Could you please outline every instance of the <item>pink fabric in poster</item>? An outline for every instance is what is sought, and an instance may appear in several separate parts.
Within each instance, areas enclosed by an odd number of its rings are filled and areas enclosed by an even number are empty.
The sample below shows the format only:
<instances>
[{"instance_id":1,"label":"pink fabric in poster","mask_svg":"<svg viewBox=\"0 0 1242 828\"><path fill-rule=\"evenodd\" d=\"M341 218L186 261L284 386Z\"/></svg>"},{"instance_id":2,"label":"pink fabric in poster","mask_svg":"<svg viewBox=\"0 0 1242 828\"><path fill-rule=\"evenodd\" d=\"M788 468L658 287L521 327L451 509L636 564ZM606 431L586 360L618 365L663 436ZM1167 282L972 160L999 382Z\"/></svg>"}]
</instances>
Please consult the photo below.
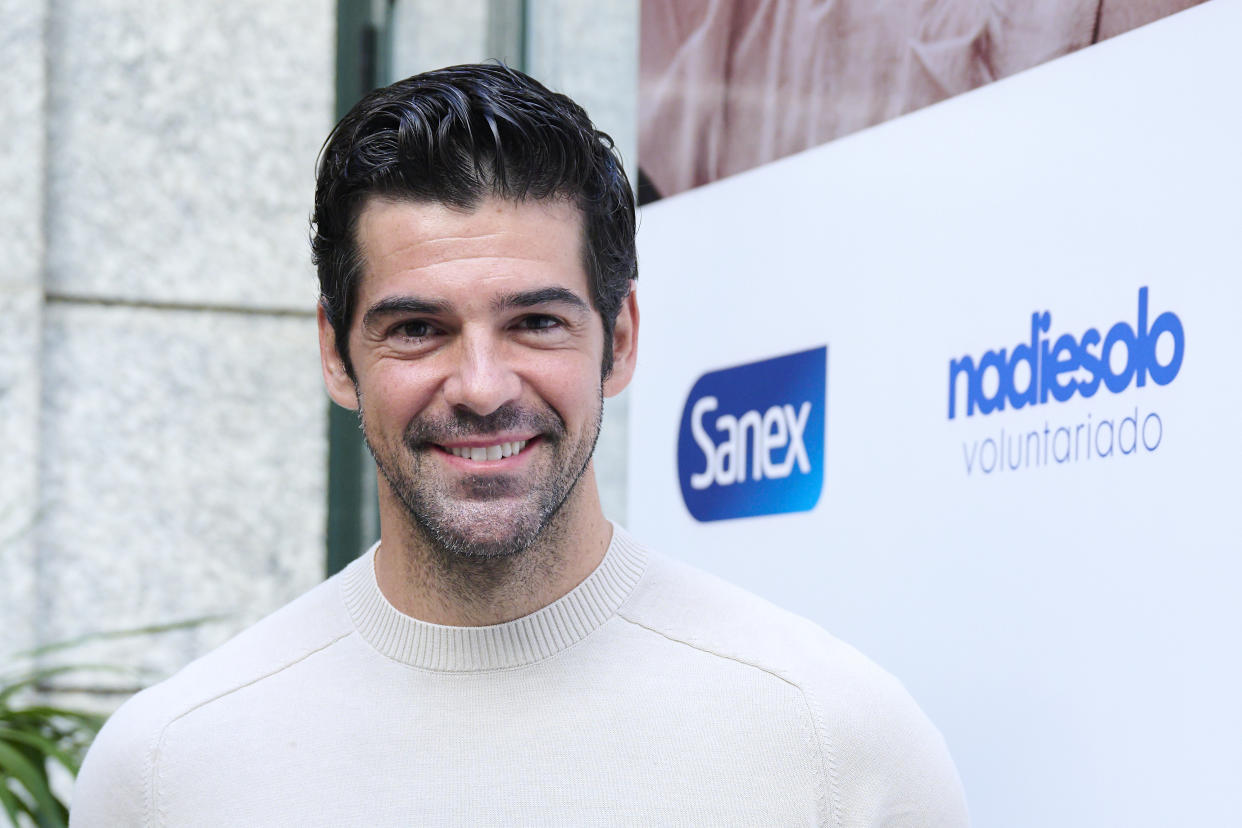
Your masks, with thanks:
<instances>
[{"instance_id":1,"label":"pink fabric in poster","mask_svg":"<svg viewBox=\"0 0 1242 828\"><path fill-rule=\"evenodd\" d=\"M808 148L988 83L1193 5L1200 0L792 0L642 0L639 151L642 170L661 196L670 195Z\"/></svg>"}]
</instances>

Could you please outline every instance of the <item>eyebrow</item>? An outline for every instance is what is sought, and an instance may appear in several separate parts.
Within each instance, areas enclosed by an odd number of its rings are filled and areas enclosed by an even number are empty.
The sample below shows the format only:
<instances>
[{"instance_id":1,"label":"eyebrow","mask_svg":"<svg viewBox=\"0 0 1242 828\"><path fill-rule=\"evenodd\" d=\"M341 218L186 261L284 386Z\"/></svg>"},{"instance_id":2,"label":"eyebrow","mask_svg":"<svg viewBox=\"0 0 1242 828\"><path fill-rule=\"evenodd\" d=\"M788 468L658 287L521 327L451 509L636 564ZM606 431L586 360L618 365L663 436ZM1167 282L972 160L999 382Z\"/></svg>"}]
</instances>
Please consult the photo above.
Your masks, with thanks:
<instances>
[{"instance_id":1,"label":"eyebrow","mask_svg":"<svg viewBox=\"0 0 1242 828\"><path fill-rule=\"evenodd\" d=\"M369 327L380 317L396 314L418 314L435 315L447 313L450 307L448 303L440 301L425 300L410 296L386 297L368 308L362 320L363 327Z\"/></svg>"},{"instance_id":2,"label":"eyebrow","mask_svg":"<svg viewBox=\"0 0 1242 828\"><path fill-rule=\"evenodd\" d=\"M527 308L546 304L563 303L582 311L590 311L588 303L571 290L560 287L549 287L512 293L497 297L492 304L495 311L510 308ZM370 327L379 319L385 316L399 314L442 315L450 312L452 305L443 301L429 300L411 296L394 296L380 300L367 309L362 320L363 327Z\"/></svg>"},{"instance_id":3,"label":"eyebrow","mask_svg":"<svg viewBox=\"0 0 1242 828\"><path fill-rule=\"evenodd\" d=\"M549 287L507 294L496 298L493 303L493 309L498 310L509 308L526 308L540 305L556 303L568 304L581 311L589 311L590 307L586 301L571 290L561 287Z\"/></svg>"}]
</instances>

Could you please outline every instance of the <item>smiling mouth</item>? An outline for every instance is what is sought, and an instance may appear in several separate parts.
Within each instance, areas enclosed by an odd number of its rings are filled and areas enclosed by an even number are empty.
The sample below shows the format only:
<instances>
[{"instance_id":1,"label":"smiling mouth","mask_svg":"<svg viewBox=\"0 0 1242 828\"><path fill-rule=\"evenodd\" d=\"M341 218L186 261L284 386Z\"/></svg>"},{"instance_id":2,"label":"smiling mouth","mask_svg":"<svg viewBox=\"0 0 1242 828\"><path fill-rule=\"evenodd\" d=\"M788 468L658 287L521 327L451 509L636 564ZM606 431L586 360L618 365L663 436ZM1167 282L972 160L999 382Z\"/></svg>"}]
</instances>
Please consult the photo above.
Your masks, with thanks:
<instances>
[{"instance_id":1,"label":"smiling mouth","mask_svg":"<svg viewBox=\"0 0 1242 828\"><path fill-rule=\"evenodd\" d=\"M444 451L461 458L476 461L498 460L512 456L521 452L528 444L530 440L511 441L487 446L457 447L440 446Z\"/></svg>"}]
</instances>

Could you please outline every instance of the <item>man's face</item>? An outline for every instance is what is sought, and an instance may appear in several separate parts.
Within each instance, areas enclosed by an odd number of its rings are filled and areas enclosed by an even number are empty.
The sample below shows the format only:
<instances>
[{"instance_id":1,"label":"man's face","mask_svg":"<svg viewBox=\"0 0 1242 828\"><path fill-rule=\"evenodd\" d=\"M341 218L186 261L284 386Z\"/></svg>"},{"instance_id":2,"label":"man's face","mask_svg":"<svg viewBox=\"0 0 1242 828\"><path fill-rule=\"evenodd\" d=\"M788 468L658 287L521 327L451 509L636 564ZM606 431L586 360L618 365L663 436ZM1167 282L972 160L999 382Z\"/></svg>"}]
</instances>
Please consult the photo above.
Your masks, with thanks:
<instances>
[{"instance_id":1,"label":"man's face","mask_svg":"<svg viewBox=\"0 0 1242 828\"><path fill-rule=\"evenodd\" d=\"M495 556L522 551L530 545L567 500L590 463L602 413L603 326L592 306L582 258L581 212L565 201L511 202L489 198L469 213L439 204L371 199L360 215L357 234L364 265L349 342L357 386L341 382L343 373L324 350L329 389L336 401L360 405L365 436L389 488L427 539L449 553ZM609 391L619 391L629 379L628 364L608 380ZM618 323L627 326L633 303L628 302Z\"/></svg>"}]
</instances>

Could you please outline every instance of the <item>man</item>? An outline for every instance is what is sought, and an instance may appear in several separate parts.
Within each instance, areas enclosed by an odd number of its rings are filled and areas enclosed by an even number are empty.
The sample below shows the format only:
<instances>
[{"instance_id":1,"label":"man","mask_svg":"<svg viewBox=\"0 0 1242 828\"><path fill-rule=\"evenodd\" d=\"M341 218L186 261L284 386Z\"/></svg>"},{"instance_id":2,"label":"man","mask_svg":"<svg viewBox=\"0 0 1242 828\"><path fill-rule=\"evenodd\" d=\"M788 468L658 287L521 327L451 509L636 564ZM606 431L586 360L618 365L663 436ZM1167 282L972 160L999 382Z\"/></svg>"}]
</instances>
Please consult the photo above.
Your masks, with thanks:
<instances>
[{"instance_id":1,"label":"man","mask_svg":"<svg viewBox=\"0 0 1242 828\"><path fill-rule=\"evenodd\" d=\"M345 571L121 708L100 735L80 775L73 811L74 825L395 825L422 824L959 826L966 821L959 781L939 735L895 680L814 626L709 577L651 553L602 515L591 461L604 398L623 389L634 371L638 331L633 196L610 142L572 101L505 67L472 65L419 75L367 96L333 131L321 157L312 240L323 293L319 321L324 379L335 402L358 410L380 473L381 541Z\"/></svg>"}]
</instances>

